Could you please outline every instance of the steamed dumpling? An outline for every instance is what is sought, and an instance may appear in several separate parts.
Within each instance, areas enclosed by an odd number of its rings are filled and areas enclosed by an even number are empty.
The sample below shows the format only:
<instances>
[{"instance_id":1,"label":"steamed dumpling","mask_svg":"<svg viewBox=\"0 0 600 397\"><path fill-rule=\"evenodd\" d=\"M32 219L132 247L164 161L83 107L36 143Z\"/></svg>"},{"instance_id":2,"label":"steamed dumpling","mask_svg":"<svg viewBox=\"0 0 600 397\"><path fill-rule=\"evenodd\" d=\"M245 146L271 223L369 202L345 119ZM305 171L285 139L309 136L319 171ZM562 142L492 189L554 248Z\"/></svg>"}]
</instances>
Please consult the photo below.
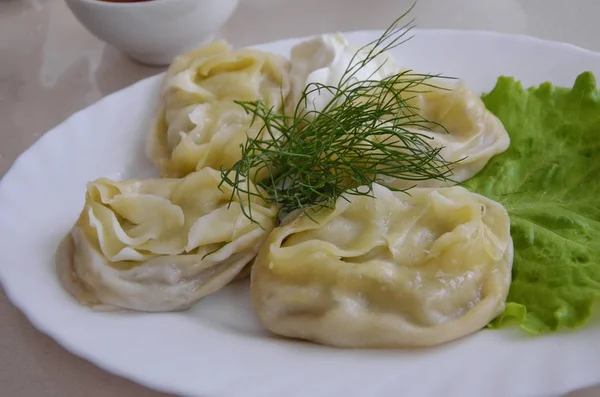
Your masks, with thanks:
<instances>
[{"instance_id":1,"label":"steamed dumpling","mask_svg":"<svg viewBox=\"0 0 600 397\"><path fill-rule=\"evenodd\" d=\"M85 204L79 218L57 253L57 269L63 285L80 303L90 306L110 306L145 311L166 311L186 309L203 297L218 290L234 279L255 256L259 247L275 224L276 210L252 195L251 209L255 224L243 214L239 201L228 206L231 191L227 185L218 188L221 178L220 172L207 167L180 179L111 181L107 179L99 179L88 184ZM248 210L248 201L243 205Z\"/></svg>"},{"instance_id":2,"label":"steamed dumpling","mask_svg":"<svg viewBox=\"0 0 600 397\"><path fill-rule=\"evenodd\" d=\"M257 120L252 124L252 116L233 101L262 101L276 111L280 110L289 90L289 61L280 56L252 49L233 50L229 44L222 40L177 57L169 68L163 83L158 111L147 144L147 154L160 170L162 176L180 177L203 167L218 169L231 166L242 157L240 145L246 141L247 135L254 138L262 136L262 124Z\"/></svg>"},{"instance_id":3,"label":"steamed dumpling","mask_svg":"<svg viewBox=\"0 0 600 397\"><path fill-rule=\"evenodd\" d=\"M403 92L402 97L410 105L411 109L401 106L402 116L415 116L412 120L423 119L433 122L424 128L410 127L406 129L425 135L429 144L435 148L443 147L440 154L447 162L460 162L450 167L453 173L450 177L452 181L429 180L421 181L402 180L381 176L380 181L385 185L399 189L405 189L413 186L426 187L436 187L447 186L468 180L481 170L493 156L506 150L510 143L509 135L499 119L487 110L481 99L462 82L450 84L443 80L429 80L419 83L421 77L413 72L399 69L391 53L386 51L376 56L364 65L357 66L360 62L364 62L369 54L369 49L350 45L341 34L329 34L315 37L294 46L291 52L291 91L288 101L288 106L292 111L301 100L300 108L321 111L333 100L333 94L329 89L309 90L305 98L301 97L307 84L315 82L329 86L337 86L349 68L353 71L349 82L383 80L401 72L409 73L400 79L398 84L411 84L410 88ZM389 137L381 136L372 138L376 140L390 139Z\"/></svg>"},{"instance_id":4,"label":"steamed dumpling","mask_svg":"<svg viewBox=\"0 0 600 397\"><path fill-rule=\"evenodd\" d=\"M447 162L459 162L451 166L452 172L451 178L453 182L446 182L438 180L412 181L389 179L383 178L382 181L388 186L401 189L413 186L426 187L437 187L446 186L466 181L479 172L493 156L503 152L509 147L510 139L508 134L501 121L487 109L478 95L468 88L463 81L452 85L441 81L435 81L432 87L423 85L414 87L412 92L405 92L407 101L421 117L432 122L427 129L410 129L421 133L432 139L426 141L433 147L442 147L440 154Z\"/></svg>"},{"instance_id":5,"label":"steamed dumpling","mask_svg":"<svg viewBox=\"0 0 600 397\"><path fill-rule=\"evenodd\" d=\"M297 217L291 216L272 232L258 254L251 271L251 292L255 310L262 324L274 333L339 347L392 347L436 345L467 335L482 328L503 311L510 283L513 253L508 214L500 204L456 186L445 188L417 188L410 190L410 195L374 185L373 194L375 198L349 195L338 200L335 210Z\"/></svg>"},{"instance_id":6,"label":"steamed dumpling","mask_svg":"<svg viewBox=\"0 0 600 397\"><path fill-rule=\"evenodd\" d=\"M290 112L294 111L296 105L300 102L301 107L309 111L322 111L334 97L333 93L324 89L319 90L309 89L305 98L302 93L309 84L316 83L336 87L345 80L343 88L358 81L373 80L381 80L398 72L396 62L391 53L386 51L374 56L370 53L374 48L350 45L341 33L335 34L326 34L313 37L294 46L291 50L291 92L288 99ZM364 63L361 67L355 66L352 78L348 78L347 70L350 65L358 65ZM367 58L372 56L374 58L369 62L365 62Z\"/></svg>"}]
</instances>

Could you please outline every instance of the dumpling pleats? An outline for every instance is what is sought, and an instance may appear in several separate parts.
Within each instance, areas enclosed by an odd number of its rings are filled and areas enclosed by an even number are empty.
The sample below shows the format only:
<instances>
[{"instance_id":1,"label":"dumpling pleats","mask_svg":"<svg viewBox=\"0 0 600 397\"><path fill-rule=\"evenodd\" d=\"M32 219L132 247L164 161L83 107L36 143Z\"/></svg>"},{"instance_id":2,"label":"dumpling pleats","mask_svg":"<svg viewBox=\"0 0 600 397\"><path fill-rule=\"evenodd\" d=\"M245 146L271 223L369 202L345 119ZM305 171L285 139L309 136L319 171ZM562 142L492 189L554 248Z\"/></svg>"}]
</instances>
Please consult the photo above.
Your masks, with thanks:
<instances>
[{"instance_id":1,"label":"dumpling pleats","mask_svg":"<svg viewBox=\"0 0 600 397\"><path fill-rule=\"evenodd\" d=\"M242 157L240 146L249 138L260 138L264 135L263 125L234 101L261 101L276 111L281 109L289 91L289 61L277 55L251 49L234 50L224 41L220 40L209 45L182 55L176 59L168 70L162 86L158 110L147 143L147 155L157 165L163 177L180 177L204 167L219 169L232 166Z\"/></svg>"},{"instance_id":2,"label":"dumpling pleats","mask_svg":"<svg viewBox=\"0 0 600 397\"><path fill-rule=\"evenodd\" d=\"M374 197L348 196L338 200L335 210L288 218L272 232L256 258L251 275L251 291L256 313L264 326L275 333L339 347L396 347L436 345L467 335L482 328L503 311L510 284L513 253L508 214L501 205L458 186L445 188L417 188L410 190L410 195L374 185Z\"/></svg>"},{"instance_id":3,"label":"dumpling pleats","mask_svg":"<svg viewBox=\"0 0 600 397\"><path fill-rule=\"evenodd\" d=\"M261 244L275 225L276 209L267 205L257 197L252 196L250 202L254 223L245 216L241 206L248 210L249 202L228 204L232 192L225 186L219 189L221 173L208 167L180 179L112 181L107 179L100 179L88 184L85 205L77 222L59 249L57 256L57 267L61 281L67 290L84 305L104 307L109 306L145 311L165 311L186 309L203 297L222 288L239 274L254 258Z\"/></svg>"}]
</instances>

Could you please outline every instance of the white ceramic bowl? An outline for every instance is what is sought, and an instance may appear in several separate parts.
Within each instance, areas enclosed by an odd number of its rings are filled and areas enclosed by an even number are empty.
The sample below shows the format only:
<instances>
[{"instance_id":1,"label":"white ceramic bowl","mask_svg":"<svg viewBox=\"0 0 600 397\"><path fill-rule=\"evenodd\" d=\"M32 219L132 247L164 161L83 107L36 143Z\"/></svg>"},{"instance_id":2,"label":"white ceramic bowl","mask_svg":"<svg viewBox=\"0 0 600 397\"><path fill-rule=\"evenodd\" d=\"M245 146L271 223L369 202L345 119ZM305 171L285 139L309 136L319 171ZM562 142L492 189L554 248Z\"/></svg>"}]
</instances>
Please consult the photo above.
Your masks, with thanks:
<instances>
[{"instance_id":1,"label":"white ceramic bowl","mask_svg":"<svg viewBox=\"0 0 600 397\"><path fill-rule=\"evenodd\" d=\"M99 39L117 48L142 63L157 65L168 65L175 56L199 46L211 40L217 31L229 18L236 8L238 0L154 0L145 2L125 3L117 3L98 0L66 0L67 5L83 26Z\"/></svg>"}]
</instances>

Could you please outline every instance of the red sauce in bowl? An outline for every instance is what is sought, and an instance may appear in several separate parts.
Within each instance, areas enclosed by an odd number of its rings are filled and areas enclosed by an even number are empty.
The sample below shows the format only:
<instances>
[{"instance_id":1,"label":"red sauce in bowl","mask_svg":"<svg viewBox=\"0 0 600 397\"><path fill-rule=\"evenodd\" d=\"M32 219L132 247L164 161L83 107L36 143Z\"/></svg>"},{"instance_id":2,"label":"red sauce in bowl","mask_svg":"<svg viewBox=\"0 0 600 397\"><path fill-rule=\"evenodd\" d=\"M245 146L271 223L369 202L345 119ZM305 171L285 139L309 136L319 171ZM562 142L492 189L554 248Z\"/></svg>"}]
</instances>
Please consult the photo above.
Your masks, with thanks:
<instances>
[{"instance_id":1,"label":"red sauce in bowl","mask_svg":"<svg viewBox=\"0 0 600 397\"><path fill-rule=\"evenodd\" d=\"M102 1L108 2L121 3L126 3L143 2L147 2L152 0L99 0Z\"/></svg>"}]
</instances>

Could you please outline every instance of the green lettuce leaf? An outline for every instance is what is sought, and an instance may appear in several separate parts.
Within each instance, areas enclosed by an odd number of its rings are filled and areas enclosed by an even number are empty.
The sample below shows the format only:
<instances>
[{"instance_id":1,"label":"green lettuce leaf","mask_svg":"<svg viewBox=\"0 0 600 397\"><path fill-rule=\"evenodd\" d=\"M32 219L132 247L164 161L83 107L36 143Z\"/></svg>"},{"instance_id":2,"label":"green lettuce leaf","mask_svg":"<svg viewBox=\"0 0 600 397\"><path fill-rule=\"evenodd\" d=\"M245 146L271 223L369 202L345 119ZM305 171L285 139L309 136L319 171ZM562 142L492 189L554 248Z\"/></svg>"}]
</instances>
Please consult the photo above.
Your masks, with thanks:
<instances>
[{"instance_id":1,"label":"green lettuce leaf","mask_svg":"<svg viewBox=\"0 0 600 397\"><path fill-rule=\"evenodd\" d=\"M484 169L467 183L474 191L502 203L510 214L515 253L512 283L505 312L489 326L494 327L516 322L526 331L533 334L565 328L580 327L590 317L594 303L600 296L600 96L593 73L586 72L578 76L572 89L558 88L549 83L525 90L518 81L508 77L500 77L495 88L482 98L486 107L503 122L511 138L511 146L506 152L493 158Z\"/></svg>"}]
</instances>

